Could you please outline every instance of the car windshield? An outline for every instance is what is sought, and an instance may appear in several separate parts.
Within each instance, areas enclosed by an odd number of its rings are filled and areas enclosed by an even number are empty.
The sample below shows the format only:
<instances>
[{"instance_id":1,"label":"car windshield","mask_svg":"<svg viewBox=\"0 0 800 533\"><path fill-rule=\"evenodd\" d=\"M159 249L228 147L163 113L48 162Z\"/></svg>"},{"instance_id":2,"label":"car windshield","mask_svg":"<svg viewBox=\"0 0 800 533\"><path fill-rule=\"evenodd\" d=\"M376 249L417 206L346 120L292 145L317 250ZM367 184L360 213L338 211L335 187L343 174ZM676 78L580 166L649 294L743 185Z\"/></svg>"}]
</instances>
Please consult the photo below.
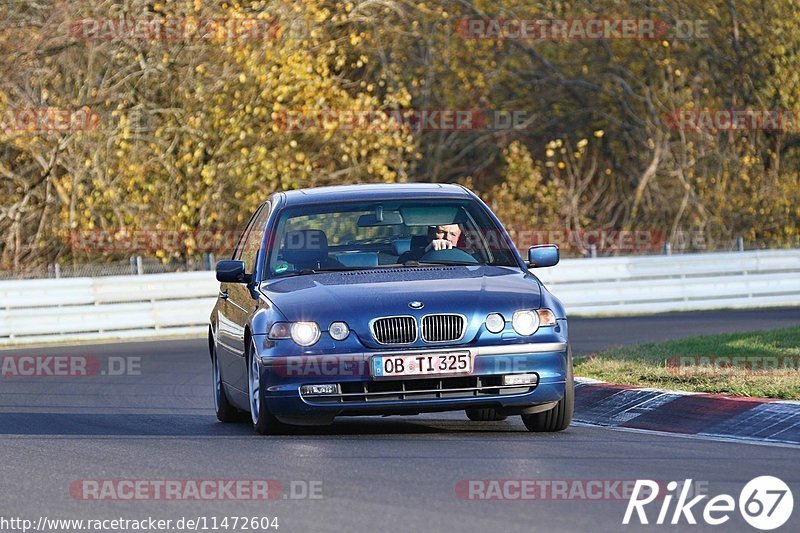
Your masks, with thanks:
<instances>
[{"instance_id":1,"label":"car windshield","mask_svg":"<svg viewBox=\"0 0 800 533\"><path fill-rule=\"evenodd\" d=\"M446 200L404 200L319 204L286 208L279 213L268 261L268 277L277 277L318 272L382 268L402 265L407 267L437 265L475 265L520 266L503 231L477 202L468 200Z\"/></svg>"}]
</instances>

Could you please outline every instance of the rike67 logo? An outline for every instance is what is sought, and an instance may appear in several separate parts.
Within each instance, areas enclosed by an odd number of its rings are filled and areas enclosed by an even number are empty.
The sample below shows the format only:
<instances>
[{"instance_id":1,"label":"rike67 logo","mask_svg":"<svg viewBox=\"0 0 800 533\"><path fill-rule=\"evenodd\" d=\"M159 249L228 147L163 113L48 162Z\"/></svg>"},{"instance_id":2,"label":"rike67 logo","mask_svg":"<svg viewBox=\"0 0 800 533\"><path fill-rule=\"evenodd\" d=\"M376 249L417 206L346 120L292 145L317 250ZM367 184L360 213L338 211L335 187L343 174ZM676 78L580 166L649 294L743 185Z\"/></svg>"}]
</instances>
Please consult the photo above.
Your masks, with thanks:
<instances>
[{"instance_id":1,"label":"rike67 logo","mask_svg":"<svg viewBox=\"0 0 800 533\"><path fill-rule=\"evenodd\" d=\"M659 494L664 485L651 480L637 480L627 506L622 523L626 525L638 522L644 525L649 524L653 518L652 511L649 517L645 507L658 499L661 505L654 524L687 524L694 525L698 523L696 513L708 525L722 525L728 522L737 508L744 520L751 526L760 530L773 530L785 524L791 516L793 509L793 495L787 484L777 477L769 476L759 476L748 482L741 491L737 502L732 495L724 494L718 495L701 504L708 496L704 494L695 496L690 499L689 489L692 485L692 479L687 479L681 486L675 480L666 484L666 494ZM677 495L677 500L673 508L672 503Z\"/></svg>"}]
</instances>

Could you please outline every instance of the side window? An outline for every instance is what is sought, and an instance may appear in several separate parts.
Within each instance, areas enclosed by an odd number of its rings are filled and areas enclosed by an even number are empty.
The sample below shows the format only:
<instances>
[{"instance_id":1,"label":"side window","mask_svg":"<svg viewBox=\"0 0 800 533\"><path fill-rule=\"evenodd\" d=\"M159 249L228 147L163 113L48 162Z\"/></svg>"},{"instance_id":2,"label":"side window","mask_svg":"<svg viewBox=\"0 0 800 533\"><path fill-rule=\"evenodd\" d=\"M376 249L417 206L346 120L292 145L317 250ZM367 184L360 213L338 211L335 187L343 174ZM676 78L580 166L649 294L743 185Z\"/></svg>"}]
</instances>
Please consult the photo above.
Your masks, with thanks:
<instances>
[{"instance_id":1,"label":"side window","mask_svg":"<svg viewBox=\"0 0 800 533\"><path fill-rule=\"evenodd\" d=\"M264 232L266 222L271 210L270 203L265 203L257 213L254 218L252 224L248 227L247 234L241 247L241 260L245 262L246 272L251 273L255 270L255 262L261 243Z\"/></svg>"},{"instance_id":2,"label":"side window","mask_svg":"<svg viewBox=\"0 0 800 533\"><path fill-rule=\"evenodd\" d=\"M231 259L234 260L241 260L244 249L244 244L253 226L255 221L262 210L264 206L262 205L251 217L248 222L244 230L240 236L234 249Z\"/></svg>"}]
</instances>

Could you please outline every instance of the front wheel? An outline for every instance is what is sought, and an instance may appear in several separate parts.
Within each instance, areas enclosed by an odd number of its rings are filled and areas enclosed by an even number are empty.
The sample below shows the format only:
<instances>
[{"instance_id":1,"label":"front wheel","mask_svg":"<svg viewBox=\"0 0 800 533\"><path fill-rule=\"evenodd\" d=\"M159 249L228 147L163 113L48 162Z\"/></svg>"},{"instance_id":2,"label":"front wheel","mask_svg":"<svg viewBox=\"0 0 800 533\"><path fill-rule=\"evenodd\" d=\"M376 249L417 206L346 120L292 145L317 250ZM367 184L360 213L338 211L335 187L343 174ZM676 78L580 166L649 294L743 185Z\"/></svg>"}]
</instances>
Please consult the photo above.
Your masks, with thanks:
<instances>
[{"instance_id":1,"label":"front wheel","mask_svg":"<svg viewBox=\"0 0 800 533\"><path fill-rule=\"evenodd\" d=\"M574 386L572 356L570 347L568 347L567 356L567 370L565 382L565 393L563 398L550 410L539 413L521 415L522 420L527 429L532 432L552 432L561 431L567 428L570 424L572 419L574 408Z\"/></svg>"},{"instance_id":2,"label":"front wheel","mask_svg":"<svg viewBox=\"0 0 800 533\"><path fill-rule=\"evenodd\" d=\"M260 368L257 357L251 343L248 346L246 355L248 364L248 381L250 412L253 425L256 432L263 435L276 434L280 434L286 430L286 426L269 412L265 399L264 391L261 385Z\"/></svg>"},{"instance_id":3,"label":"front wheel","mask_svg":"<svg viewBox=\"0 0 800 533\"><path fill-rule=\"evenodd\" d=\"M219 421L226 423L238 422L242 420L242 414L229 402L222 382L220 369L215 346L213 347L211 356L212 360L212 374L213 396L216 415Z\"/></svg>"}]
</instances>

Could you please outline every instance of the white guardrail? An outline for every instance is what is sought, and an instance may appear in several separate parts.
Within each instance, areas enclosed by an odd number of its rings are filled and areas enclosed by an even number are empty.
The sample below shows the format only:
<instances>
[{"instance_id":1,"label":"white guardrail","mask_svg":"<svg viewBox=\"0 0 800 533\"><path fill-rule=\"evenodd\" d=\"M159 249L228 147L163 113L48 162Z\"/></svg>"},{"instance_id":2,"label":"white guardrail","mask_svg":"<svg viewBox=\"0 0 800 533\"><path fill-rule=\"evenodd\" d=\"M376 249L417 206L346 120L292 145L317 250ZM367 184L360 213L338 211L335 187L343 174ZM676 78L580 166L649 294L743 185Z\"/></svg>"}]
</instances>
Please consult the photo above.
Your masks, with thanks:
<instances>
[{"instance_id":1,"label":"white guardrail","mask_svg":"<svg viewBox=\"0 0 800 533\"><path fill-rule=\"evenodd\" d=\"M581 316L648 313L726 308L741 308L800 305L800 249L691 255L566 259L555 267L535 270L536 274L565 305L570 316ZM150 337L169 335L203 334L219 286L212 271L132 276L25 280L0 282L0 345L102 339Z\"/></svg>"}]
</instances>

